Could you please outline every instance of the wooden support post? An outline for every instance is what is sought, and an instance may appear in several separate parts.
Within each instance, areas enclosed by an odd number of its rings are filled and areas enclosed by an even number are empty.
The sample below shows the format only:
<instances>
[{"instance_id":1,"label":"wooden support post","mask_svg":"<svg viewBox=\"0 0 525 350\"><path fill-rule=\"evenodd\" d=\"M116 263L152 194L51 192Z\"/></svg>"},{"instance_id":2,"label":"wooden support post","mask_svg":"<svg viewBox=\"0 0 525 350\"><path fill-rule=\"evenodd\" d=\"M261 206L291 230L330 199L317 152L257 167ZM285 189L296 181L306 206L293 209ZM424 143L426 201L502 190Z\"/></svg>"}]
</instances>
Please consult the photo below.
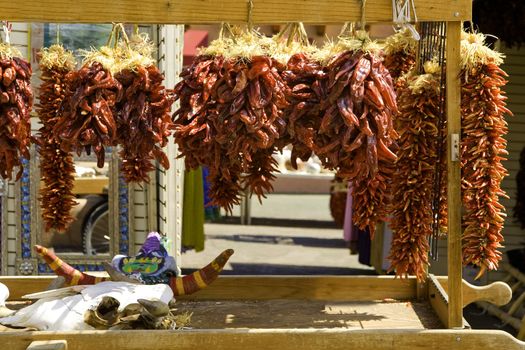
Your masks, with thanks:
<instances>
[{"instance_id":1,"label":"wooden support post","mask_svg":"<svg viewBox=\"0 0 525 350\"><path fill-rule=\"evenodd\" d=\"M162 219L159 225L159 230L167 235L168 243L168 253L176 258L177 262L177 266L180 271L181 264L181 245L183 204L184 174L184 159L177 159L178 152L177 147L171 135L166 150L167 156L171 163L170 168L160 173L159 183L162 194L159 199L161 203L159 207L158 214ZM180 25L165 25L160 28L159 61L159 65L165 76L164 86L173 86L179 81L179 77L182 67L182 52L184 33L184 26Z\"/></svg>"},{"instance_id":2,"label":"wooden support post","mask_svg":"<svg viewBox=\"0 0 525 350\"><path fill-rule=\"evenodd\" d=\"M447 89L446 93L447 113L447 145L448 181L448 240L448 293L449 297L448 324L449 328L463 327L462 308L462 246L461 241L462 237L461 220L461 176L459 146L459 142L461 131L461 116L460 112L461 90L459 77L460 71L460 56L461 22L456 21L447 23L446 60L446 79Z\"/></svg>"}]
</instances>

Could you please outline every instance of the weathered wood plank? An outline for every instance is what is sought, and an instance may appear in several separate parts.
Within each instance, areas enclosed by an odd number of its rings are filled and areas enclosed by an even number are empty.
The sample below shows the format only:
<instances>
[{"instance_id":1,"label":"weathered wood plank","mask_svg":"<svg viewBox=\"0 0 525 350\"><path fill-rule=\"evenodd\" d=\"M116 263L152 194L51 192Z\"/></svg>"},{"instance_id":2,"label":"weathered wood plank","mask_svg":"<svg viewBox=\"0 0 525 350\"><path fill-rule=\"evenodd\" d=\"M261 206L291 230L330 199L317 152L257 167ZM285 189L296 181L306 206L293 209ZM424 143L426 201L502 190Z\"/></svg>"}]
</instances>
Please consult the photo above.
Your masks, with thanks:
<instances>
[{"instance_id":1,"label":"weathered wood plank","mask_svg":"<svg viewBox=\"0 0 525 350\"><path fill-rule=\"evenodd\" d=\"M407 300L416 298L416 282L414 278L404 279L396 279L391 276L255 276L221 276L218 280L205 289L193 295L181 297L185 299L206 300L232 300L236 299L247 300L294 299L329 300L349 301L390 299ZM22 295L42 291L46 288L53 278L49 276L18 276L14 277L8 276L0 276L0 282L5 284L9 288L12 300L19 299Z\"/></svg>"},{"instance_id":2,"label":"weathered wood plank","mask_svg":"<svg viewBox=\"0 0 525 350\"><path fill-rule=\"evenodd\" d=\"M167 24L195 24L229 22L234 23L246 22L248 15L248 2L235 0L151 0L147 1L125 0L116 1L96 0L27 0L23 1L1 0L2 19L19 22L58 22L81 23L108 23L113 22ZM289 0L285 1L275 0L253 0L252 18L254 23L284 23L301 21L305 23L318 24L352 22L361 21L361 1L353 0ZM418 21L462 21L471 19L471 0L415 0ZM367 0L366 5L366 21L371 22L392 22L392 2L388 0Z\"/></svg>"},{"instance_id":3,"label":"weathered wood plank","mask_svg":"<svg viewBox=\"0 0 525 350\"><path fill-rule=\"evenodd\" d=\"M447 96L447 133L448 137L447 160L448 167L447 202L448 208L455 208L448 211L448 273L450 290L448 304L448 327L463 327L462 308L462 245L461 238L462 234L461 215L461 173L459 159L451 159L454 151L459 156L459 150L454 148L451 137L461 134L460 93L461 89L459 77L460 73L460 62L461 22L447 22L447 43L446 52L447 70L446 74Z\"/></svg>"},{"instance_id":4,"label":"weathered wood plank","mask_svg":"<svg viewBox=\"0 0 525 350\"><path fill-rule=\"evenodd\" d=\"M287 350L291 349L314 350L326 349L337 350L372 350L428 349L467 350L490 349L521 350L525 347L525 343L517 340L506 332L491 330L416 330L332 330L298 329L285 330L281 329L228 329L224 330L174 331L155 331L154 335L150 330L124 331L43 332L9 332L0 333L0 342L9 344L9 350L23 350L34 340L65 339L71 349L80 350L105 349L153 349L160 350L165 349L192 350L196 349L235 350L260 349L276 349Z\"/></svg>"},{"instance_id":5,"label":"weathered wood plank","mask_svg":"<svg viewBox=\"0 0 525 350\"><path fill-rule=\"evenodd\" d=\"M238 276L234 277L222 276L209 287L186 298L199 300L203 299L296 299L329 300L378 300L388 298L403 300L416 298L416 279L395 279L390 276L353 276L349 277L341 276L279 276L257 277L253 276L243 277Z\"/></svg>"},{"instance_id":6,"label":"weathered wood plank","mask_svg":"<svg viewBox=\"0 0 525 350\"><path fill-rule=\"evenodd\" d=\"M448 309L449 307L447 294L441 286L437 279L432 275L430 275L428 283L428 299L431 305L441 321L445 326L445 327L449 328L449 313Z\"/></svg>"}]
</instances>

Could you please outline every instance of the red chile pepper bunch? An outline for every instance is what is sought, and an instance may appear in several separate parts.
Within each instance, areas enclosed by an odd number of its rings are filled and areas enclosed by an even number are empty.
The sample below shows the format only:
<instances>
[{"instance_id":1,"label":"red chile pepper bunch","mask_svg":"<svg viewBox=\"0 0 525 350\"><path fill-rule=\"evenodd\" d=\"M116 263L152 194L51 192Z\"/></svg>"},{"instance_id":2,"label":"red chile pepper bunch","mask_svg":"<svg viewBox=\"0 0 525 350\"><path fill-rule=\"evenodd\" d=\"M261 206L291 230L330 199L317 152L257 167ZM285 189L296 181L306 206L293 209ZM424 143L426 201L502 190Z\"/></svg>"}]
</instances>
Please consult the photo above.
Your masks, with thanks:
<instances>
[{"instance_id":1,"label":"red chile pepper bunch","mask_svg":"<svg viewBox=\"0 0 525 350\"><path fill-rule=\"evenodd\" d=\"M286 124L283 118L283 111L287 104L285 91L287 87L279 74L283 67L270 57L259 55L247 59L229 58L203 55L196 58L190 67L184 70L181 75L183 79L175 88L175 95L181 100L179 110L175 112L175 138L182 156L185 156L186 165L191 169L199 165L207 165L210 169L210 196L214 204L231 210L233 205L239 203L239 192L246 186L254 193L261 197L272 188L270 181L274 178L273 172L276 171L276 163L272 157L278 139L285 134Z\"/></svg>"},{"instance_id":2,"label":"red chile pepper bunch","mask_svg":"<svg viewBox=\"0 0 525 350\"><path fill-rule=\"evenodd\" d=\"M394 162L397 158L390 148L394 148L394 141L397 137L392 121L393 116L397 111L396 98L390 75L379 59L371 54L359 50L354 52L346 51L340 54L332 60L327 67L328 73L328 85L327 98L321 103L324 111L318 135L324 136L322 144L315 145L315 152L327 168L339 170L339 174L350 179L359 179L372 178L377 173L379 161Z\"/></svg>"},{"instance_id":3,"label":"red chile pepper bunch","mask_svg":"<svg viewBox=\"0 0 525 350\"><path fill-rule=\"evenodd\" d=\"M162 150L168 143L168 138L172 132L173 124L171 118L171 107L174 101L172 94L162 86L164 78L157 67L152 65L145 67L140 65L134 69L126 69L114 75L122 86L124 92L121 100L116 107L117 113L118 141L121 146L120 156L122 160L121 172L127 182L149 182L149 172L155 169L153 160L157 160L166 170L170 166L168 158Z\"/></svg>"},{"instance_id":4,"label":"red chile pepper bunch","mask_svg":"<svg viewBox=\"0 0 525 350\"><path fill-rule=\"evenodd\" d=\"M84 149L88 155L93 149L97 157L97 166L103 167L105 159L105 147L121 146L120 155L123 161L121 170L126 182L149 182L149 172L155 169L153 160L157 160L165 169L169 168L169 161L161 148L166 146L173 127L171 116L171 106L174 100L170 91L166 90L162 84L164 77L154 65L151 56L152 49L147 36L135 35L130 42L126 35L122 25L116 24L109 41L116 37L113 47L105 46L99 51L88 53L87 61L81 69L69 73L66 77L67 90L61 112L61 117L54 128L55 135L62 140L61 147L63 151L76 151L79 155Z\"/></svg>"},{"instance_id":5,"label":"red chile pepper bunch","mask_svg":"<svg viewBox=\"0 0 525 350\"><path fill-rule=\"evenodd\" d=\"M481 267L478 278L487 270L496 269L501 258L500 246L503 238L501 233L505 219L504 207L499 201L499 196L507 196L501 188L501 180L508 174L502 163L506 154L506 141L503 137L508 131L505 115L513 115L505 106L506 97L502 89L505 85L507 75L499 66L502 62L501 56L484 45L484 36L480 34L465 34L461 46L463 62L461 101L462 124L461 147L462 183L462 197L465 210L463 218L464 229L463 238L463 263L476 265Z\"/></svg>"},{"instance_id":6,"label":"red chile pepper bunch","mask_svg":"<svg viewBox=\"0 0 525 350\"><path fill-rule=\"evenodd\" d=\"M440 105L439 101L440 79L434 74L430 73L419 76L415 75L408 78L406 85L400 92L398 99L400 112L396 119L396 128L400 133L398 159L395 165L392 188L393 197L392 204L392 221L393 239L389 257L392 263L391 268L398 276L415 275L419 280L423 280L426 276L429 246L428 237L432 232L433 219L432 202L434 195L435 165L438 159L438 144L437 140ZM436 69L429 72L436 73Z\"/></svg>"},{"instance_id":7,"label":"red chile pepper bunch","mask_svg":"<svg viewBox=\"0 0 525 350\"><path fill-rule=\"evenodd\" d=\"M75 170L73 157L70 153L63 151L60 147L61 142L55 138L53 130L60 118L60 107L65 96L66 86L66 75L74 69L75 63L72 54L65 51L61 45L53 45L48 49L44 49L41 54L40 61L41 78L42 82L40 88L39 103L36 107L39 118L42 125L35 139L39 147L41 178L44 184L40 190L40 202L46 231L55 230L59 232L65 232L70 224L74 219L70 213L72 207L76 205L73 193Z\"/></svg>"},{"instance_id":8,"label":"red chile pepper bunch","mask_svg":"<svg viewBox=\"0 0 525 350\"><path fill-rule=\"evenodd\" d=\"M292 144L291 162L293 167L297 169L297 158L307 162L313 152L317 143L327 142L326 136L318 134L321 124L321 118L323 114L321 103L327 98L327 80L328 76L323 67L320 63L310 58L305 53L297 53L289 58L286 70L282 72L282 76L289 88L289 93L288 97L290 104L285 113L287 120L287 137L283 140Z\"/></svg>"},{"instance_id":9,"label":"red chile pepper bunch","mask_svg":"<svg viewBox=\"0 0 525 350\"><path fill-rule=\"evenodd\" d=\"M362 49L369 40L365 36L365 41L351 40L352 48L346 46L345 39L340 40L344 48L331 58L325 59L322 52L310 54L300 53L292 55L282 76L289 86L289 96L290 106L286 112L288 137L285 139L293 144L291 164L296 168L296 159L307 160L314 153L319 157L325 167L337 171L339 176L355 182L354 189L355 210L353 219L355 224L363 229L369 227L373 233L377 220L385 215L389 201L388 188L393 171L392 165L396 158L395 152L397 135L393 128L392 117L397 112L396 99L390 75L383 65L381 57ZM327 56L332 55L333 50L329 47ZM316 58L327 63L323 66Z\"/></svg>"},{"instance_id":10,"label":"red chile pepper bunch","mask_svg":"<svg viewBox=\"0 0 525 350\"><path fill-rule=\"evenodd\" d=\"M391 36L386 39L385 48L385 55L384 64L390 73L397 91L402 88L402 83L398 80L415 67L416 61L416 49L417 41L413 39L411 31L407 29L404 29Z\"/></svg>"},{"instance_id":11,"label":"red chile pepper bunch","mask_svg":"<svg viewBox=\"0 0 525 350\"><path fill-rule=\"evenodd\" d=\"M395 154L396 146L395 140L398 136L393 127L393 118L397 111L396 98L391 77L378 56L360 50L340 52L327 66L328 78L326 99L322 101L323 114L314 151L327 168L337 170L339 175L354 181L354 193L356 204L353 219L354 223L362 229L369 227L373 234L376 221L385 214L389 198L387 190L392 172L392 164L397 158Z\"/></svg>"},{"instance_id":12,"label":"red chile pepper bunch","mask_svg":"<svg viewBox=\"0 0 525 350\"><path fill-rule=\"evenodd\" d=\"M0 160L0 177L11 180L14 167L20 167L16 177L17 181L22 174L21 156L29 160L30 128L30 113L32 109L33 99L33 95L30 84L30 80L32 72L30 64L9 46L2 45L0 56Z\"/></svg>"},{"instance_id":13,"label":"red chile pepper bunch","mask_svg":"<svg viewBox=\"0 0 525 350\"><path fill-rule=\"evenodd\" d=\"M76 151L79 156L83 150L89 155L93 149L97 157L97 166L103 168L105 160L105 147L117 146L117 123L114 111L117 104L122 98L123 94L122 86L112 73L99 62L86 63L78 70L70 72L66 77L66 83L67 87L61 112L61 116L54 128L56 138L62 140L61 149L66 152Z\"/></svg>"},{"instance_id":14,"label":"red chile pepper bunch","mask_svg":"<svg viewBox=\"0 0 525 350\"><path fill-rule=\"evenodd\" d=\"M175 87L175 96L179 101L179 108L173 115L175 127L174 136L179 148L180 156L184 156L186 167L190 169L194 169L201 165L209 166L210 172L209 178L211 185L211 193L215 196L216 202L220 202L222 206L231 209L240 202L239 194L242 189L240 183L240 178L242 171L239 163L231 163L221 145L213 136L228 133L228 127L232 134L236 128L232 121L223 118L219 121L218 100L212 97L217 95L213 89L220 76L224 60L222 56L201 55L196 57L191 66L184 68L181 74L182 80Z\"/></svg>"}]
</instances>

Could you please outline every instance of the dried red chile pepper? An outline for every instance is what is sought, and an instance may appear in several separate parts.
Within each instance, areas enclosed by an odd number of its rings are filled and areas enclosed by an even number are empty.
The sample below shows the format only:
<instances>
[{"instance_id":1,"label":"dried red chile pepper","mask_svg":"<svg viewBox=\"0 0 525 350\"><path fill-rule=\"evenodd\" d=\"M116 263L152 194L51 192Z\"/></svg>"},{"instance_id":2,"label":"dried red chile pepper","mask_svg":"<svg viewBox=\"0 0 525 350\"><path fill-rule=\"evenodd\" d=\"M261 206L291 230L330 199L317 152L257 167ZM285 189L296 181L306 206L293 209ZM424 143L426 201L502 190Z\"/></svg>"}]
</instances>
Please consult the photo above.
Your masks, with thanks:
<instances>
[{"instance_id":1,"label":"dried red chile pepper","mask_svg":"<svg viewBox=\"0 0 525 350\"><path fill-rule=\"evenodd\" d=\"M384 64L388 71L389 71L397 91L402 88L403 82L399 81L402 77L413 69L416 63L416 47L417 41L413 39L411 30L406 29L391 36L386 39Z\"/></svg>"},{"instance_id":2,"label":"dried red chile pepper","mask_svg":"<svg viewBox=\"0 0 525 350\"><path fill-rule=\"evenodd\" d=\"M271 58L263 56L254 56L250 60L226 59L219 56L200 56L180 75L183 79L175 88L175 94L181 101L179 110L175 112L175 138L182 156L185 156L186 167L193 168L199 165L207 165L210 170L209 178L211 182L210 196L214 205L220 205L231 211L232 206L239 203L239 192L246 186L260 197L271 188L270 182L273 178L270 174L276 170L276 163L271 159L278 140L284 136L286 125L282 112L287 105L286 96L287 87L279 73L284 67ZM249 174L242 178L241 173Z\"/></svg>"},{"instance_id":3,"label":"dried red chile pepper","mask_svg":"<svg viewBox=\"0 0 525 350\"><path fill-rule=\"evenodd\" d=\"M42 83L40 87L39 103L36 107L38 115L42 125L36 137L36 141L39 147L41 178L44 186L40 189L40 200L42 211L42 216L46 231L55 230L59 232L65 232L74 218L70 213L72 207L77 204L72 191L74 186L75 176L74 160L70 153L62 151L60 147L61 142L54 137L53 128L60 118L59 110L65 95L66 85L66 76L73 67L65 65L61 66L56 65L50 66L41 63L40 67Z\"/></svg>"},{"instance_id":4,"label":"dried red chile pepper","mask_svg":"<svg viewBox=\"0 0 525 350\"><path fill-rule=\"evenodd\" d=\"M149 182L149 172L155 169L152 160L157 160L165 169L169 169L169 160L162 150L167 144L173 128L171 117L171 106L174 101L169 91L166 90L162 84L164 78L156 66L145 67L139 66L133 71L128 69L115 74L115 79L119 81L122 86L123 92L122 100L115 106L118 131L118 141L122 148L119 153L122 160L121 171L126 182Z\"/></svg>"},{"instance_id":5,"label":"dried red chile pepper","mask_svg":"<svg viewBox=\"0 0 525 350\"><path fill-rule=\"evenodd\" d=\"M429 248L428 236L432 234L433 216L432 202L434 195L435 165L438 159L438 130L440 110L439 95L439 79L429 73L421 76L413 76L408 79L398 98L399 112L395 122L400 135L398 142L399 146L398 159L395 165L395 172L392 185L392 222L393 238L389 258L391 262L391 269L395 271L397 276L415 275L419 281L425 279Z\"/></svg>"},{"instance_id":6,"label":"dried red chile pepper","mask_svg":"<svg viewBox=\"0 0 525 350\"><path fill-rule=\"evenodd\" d=\"M123 91L121 84L113 76L110 71L105 68L98 61L85 65L77 71L73 71L67 74L66 79L67 90L65 95L60 118L54 128L56 138L62 140L61 145L62 150L66 152L76 151L79 155L84 151L89 155L93 149L97 159L97 167L103 168L105 160L105 147L117 146L117 124L114 110L117 103L122 99Z\"/></svg>"},{"instance_id":7,"label":"dried red chile pepper","mask_svg":"<svg viewBox=\"0 0 525 350\"><path fill-rule=\"evenodd\" d=\"M30 83L32 71L29 63L21 57L5 57L0 59L0 76L1 78L0 89L0 175L2 178L11 180L14 167L20 167L15 179L17 180L22 176L22 170L21 158L29 159L30 129L30 113L32 109L33 99L33 95Z\"/></svg>"},{"instance_id":8,"label":"dried red chile pepper","mask_svg":"<svg viewBox=\"0 0 525 350\"><path fill-rule=\"evenodd\" d=\"M323 114L313 150L326 168L337 170L339 175L353 181L355 200L363 204L354 210L353 222L362 229L369 227L373 235L375 223L379 217L383 216L389 201L388 188L391 172L389 168L397 158L395 154L396 146L395 141L398 136L393 127L393 117L397 112L396 97L390 75L381 62L380 57L360 51L346 51L333 58L327 66L328 75L327 96L322 102Z\"/></svg>"},{"instance_id":9,"label":"dried red chile pepper","mask_svg":"<svg viewBox=\"0 0 525 350\"><path fill-rule=\"evenodd\" d=\"M462 198L465 211L463 218L463 263L481 267L478 277L488 270L497 269L501 256L499 249L503 240L502 231L505 215L505 208L499 201L499 196L507 197L501 186L501 181L508 173L502 163L506 154L506 141L503 137L508 131L505 115L513 115L506 107L506 96L502 89L505 85L507 75L499 66L501 59L498 54L485 48L482 53L487 55L484 60L474 61L464 67L462 77L461 102L462 124L461 152L462 178ZM483 36L479 34L472 34L462 41L462 47L468 51L477 44L479 50L483 43Z\"/></svg>"},{"instance_id":10,"label":"dried red chile pepper","mask_svg":"<svg viewBox=\"0 0 525 350\"><path fill-rule=\"evenodd\" d=\"M281 74L289 89L288 99L290 104L285 113L287 121L287 135L280 141L284 144L291 143L293 148L292 149L291 162L293 167L297 169L297 157L303 161L307 161L313 153L318 138L325 138L317 133L321 125L321 119L323 112L321 108L321 102L327 97L327 80L328 76L319 62L309 59L304 53L299 53L292 56L287 63L287 69Z\"/></svg>"}]
</instances>

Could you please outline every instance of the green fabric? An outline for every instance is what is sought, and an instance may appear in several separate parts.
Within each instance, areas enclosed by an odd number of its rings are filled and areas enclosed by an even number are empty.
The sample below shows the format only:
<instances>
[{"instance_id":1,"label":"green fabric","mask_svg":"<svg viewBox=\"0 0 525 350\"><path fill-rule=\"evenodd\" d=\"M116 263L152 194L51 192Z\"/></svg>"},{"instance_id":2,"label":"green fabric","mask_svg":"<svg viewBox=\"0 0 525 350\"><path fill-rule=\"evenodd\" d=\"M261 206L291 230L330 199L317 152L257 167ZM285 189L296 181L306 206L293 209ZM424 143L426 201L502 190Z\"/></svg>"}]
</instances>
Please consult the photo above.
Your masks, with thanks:
<instances>
[{"instance_id":1,"label":"green fabric","mask_svg":"<svg viewBox=\"0 0 525 350\"><path fill-rule=\"evenodd\" d=\"M185 172L184 183L183 215L182 230L182 246L187 249L195 249L195 251L202 251L204 248L204 243L205 239L204 234L204 196L202 170L203 169L199 168L198 169Z\"/></svg>"}]
</instances>

